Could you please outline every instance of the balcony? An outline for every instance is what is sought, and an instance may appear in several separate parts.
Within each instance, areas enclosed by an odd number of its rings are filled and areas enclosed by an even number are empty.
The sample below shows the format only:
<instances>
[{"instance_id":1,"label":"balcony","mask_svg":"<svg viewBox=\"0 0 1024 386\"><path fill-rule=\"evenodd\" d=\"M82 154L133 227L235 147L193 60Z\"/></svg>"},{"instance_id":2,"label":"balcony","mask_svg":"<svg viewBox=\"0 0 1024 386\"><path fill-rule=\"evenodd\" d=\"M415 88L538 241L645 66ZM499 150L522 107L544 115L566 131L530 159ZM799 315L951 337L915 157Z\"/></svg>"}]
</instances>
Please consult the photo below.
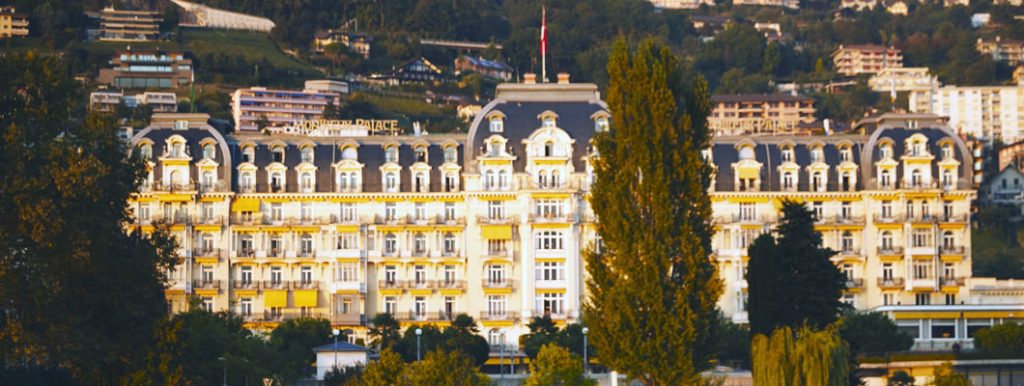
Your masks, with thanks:
<instances>
[{"instance_id":1,"label":"balcony","mask_svg":"<svg viewBox=\"0 0 1024 386\"><path fill-rule=\"evenodd\" d=\"M482 311L478 320L485 321L498 321L511 320L516 319L518 314L513 311Z\"/></svg>"},{"instance_id":2,"label":"balcony","mask_svg":"<svg viewBox=\"0 0 1024 386\"><path fill-rule=\"evenodd\" d=\"M959 215L942 216L940 220L941 222L952 223L963 223L967 221L967 215L963 214Z\"/></svg>"},{"instance_id":3,"label":"balcony","mask_svg":"<svg viewBox=\"0 0 1024 386\"><path fill-rule=\"evenodd\" d=\"M198 225L225 225L225 216L193 216L192 223Z\"/></svg>"},{"instance_id":4,"label":"balcony","mask_svg":"<svg viewBox=\"0 0 1024 386\"><path fill-rule=\"evenodd\" d=\"M284 225L302 225L311 226L322 225L326 225L330 224L330 219L325 217L312 216L310 217L289 217L284 219Z\"/></svg>"},{"instance_id":5,"label":"balcony","mask_svg":"<svg viewBox=\"0 0 1024 386\"><path fill-rule=\"evenodd\" d=\"M266 251L266 257L271 258L284 258L285 256L285 252L283 248L273 248Z\"/></svg>"},{"instance_id":6,"label":"balcony","mask_svg":"<svg viewBox=\"0 0 1024 386\"><path fill-rule=\"evenodd\" d=\"M310 280L311 281L301 280L296 280L292 282L292 288L297 290L302 289L308 290L319 289L319 282Z\"/></svg>"},{"instance_id":7,"label":"balcony","mask_svg":"<svg viewBox=\"0 0 1024 386\"><path fill-rule=\"evenodd\" d=\"M943 255L961 255L961 256L965 254L966 250L964 246L940 246L940 254Z\"/></svg>"},{"instance_id":8,"label":"balcony","mask_svg":"<svg viewBox=\"0 0 1024 386\"><path fill-rule=\"evenodd\" d=\"M878 215L874 215L873 220L876 223L903 223L903 216L895 215Z\"/></svg>"},{"instance_id":9,"label":"balcony","mask_svg":"<svg viewBox=\"0 0 1024 386\"><path fill-rule=\"evenodd\" d=\"M377 225L405 225L409 223L409 216L382 216L378 215L374 217L373 223Z\"/></svg>"},{"instance_id":10,"label":"balcony","mask_svg":"<svg viewBox=\"0 0 1024 386\"><path fill-rule=\"evenodd\" d=\"M221 282L220 280L193 280L193 289L219 290Z\"/></svg>"},{"instance_id":11,"label":"balcony","mask_svg":"<svg viewBox=\"0 0 1024 386\"><path fill-rule=\"evenodd\" d=\"M865 221L863 216L849 216L837 215L832 217L830 223L834 224L845 225L863 225Z\"/></svg>"},{"instance_id":12,"label":"balcony","mask_svg":"<svg viewBox=\"0 0 1024 386\"><path fill-rule=\"evenodd\" d=\"M255 257L255 250L251 248L244 248L236 250L236 256L240 258L251 258Z\"/></svg>"},{"instance_id":13,"label":"balcony","mask_svg":"<svg viewBox=\"0 0 1024 386\"><path fill-rule=\"evenodd\" d=\"M221 250L216 248L204 249L205 248L193 249L192 256L195 258L219 258L221 255Z\"/></svg>"},{"instance_id":14,"label":"balcony","mask_svg":"<svg viewBox=\"0 0 1024 386\"><path fill-rule=\"evenodd\" d=\"M186 183L156 183L153 190L157 191L168 192L192 192L196 191L196 184L193 182L188 182Z\"/></svg>"},{"instance_id":15,"label":"balcony","mask_svg":"<svg viewBox=\"0 0 1024 386\"><path fill-rule=\"evenodd\" d=\"M316 255L315 251L311 250L299 250L296 256L299 258L314 258Z\"/></svg>"},{"instance_id":16,"label":"balcony","mask_svg":"<svg viewBox=\"0 0 1024 386\"><path fill-rule=\"evenodd\" d=\"M877 284L879 288L884 289L899 289L903 288L905 283L904 278L898 277L887 278L881 277L883 278L877 278Z\"/></svg>"},{"instance_id":17,"label":"balcony","mask_svg":"<svg viewBox=\"0 0 1024 386\"><path fill-rule=\"evenodd\" d=\"M410 280L406 282L406 289L431 289L435 287L435 281L429 280Z\"/></svg>"},{"instance_id":18,"label":"balcony","mask_svg":"<svg viewBox=\"0 0 1024 386\"><path fill-rule=\"evenodd\" d=\"M387 289L405 289L405 283L400 280L382 280L378 282L378 289L382 290Z\"/></svg>"},{"instance_id":19,"label":"balcony","mask_svg":"<svg viewBox=\"0 0 1024 386\"><path fill-rule=\"evenodd\" d=\"M847 278L845 281L845 289L864 289L864 280L861 278Z\"/></svg>"},{"instance_id":20,"label":"balcony","mask_svg":"<svg viewBox=\"0 0 1024 386\"><path fill-rule=\"evenodd\" d=\"M512 288L513 284L512 280L508 279L491 279L485 278L482 282L482 286L486 289L491 288L489 289L504 288Z\"/></svg>"},{"instance_id":21,"label":"balcony","mask_svg":"<svg viewBox=\"0 0 1024 386\"><path fill-rule=\"evenodd\" d=\"M920 223L933 223L939 221L939 218L931 214L919 214L912 216L908 216L908 220L911 222Z\"/></svg>"},{"instance_id":22,"label":"balcony","mask_svg":"<svg viewBox=\"0 0 1024 386\"><path fill-rule=\"evenodd\" d=\"M366 316L363 314L350 313L348 314L333 314L330 316L330 320L333 325L348 325L353 326L362 325L366 325Z\"/></svg>"},{"instance_id":23,"label":"balcony","mask_svg":"<svg viewBox=\"0 0 1024 386\"><path fill-rule=\"evenodd\" d=\"M445 225L452 226L461 225L465 225L465 217L450 217L438 215L435 219L435 223L438 225Z\"/></svg>"},{"instance_id":24,"label":"balcony","mask_svg":"<svg viewBox=\"0 0 1024 386\"><path fill-rule=\"evenodd\" d=\"M336 214L332 214L330 217L330 223L335 224L359 224L360 220L358 216L353 215L345 216L340 216Z\"/></svg>"},{"instance_id":25,"label":"balcony","mask_svg":"<svg viewBox=\"0 0 1024 386\"><path fill-rule=\"evenodd\" d=\"M477 215L477 222L480 224L487 224L494 225L509 224L518 223L520 218L516 215L508 216L493 216Z\"/></svg>"},{"instance_id":26,"label":"balcony","mask_svg":"<svg viewBox=\"0 0 1024 386\"><path fill-rule=\"evenodd\" d=\"M892 247L894 246L884 247L877 247L877 254L884 256L890 256L897 255L901 256L905 253L903 247Z\"/></svg>"},{"instance_id":27,"label":"balcony","mask_svg":"<svg viewBox=\"0 0 1024 386\"><path fill-rule=\"evenodd\" d=\"M534 223L557 223L572 222L571 218L573 217L571 213L548 213L538 214L530 213L528 221Z\"/></svg>"},{"instance_id":28,"label":"balcony","mask_svg":"<svg viewBox=\"0 0 1024 386\"><path fill-rule=\"evenodd\" d=\"M209 183L200 183L198 187L200 192L204 193L213 192L231 192L230 185L224 183L220 181Z\"/></svg>"},{"instance_id":29,"label":"balcony","mask_svg":"<svg viewBox=\"0 0 1024 386\"><path fill-rule=\"evenodd\" d=\"M441 289L457 289L466 290L466 282L463 280L439 280L437 283L436 288Z\"/></svg>"},{"instance_id":30,"label":"balcony","mask_svg":"<svg viewBox=\"0 0 1024 386\"><path fill-rule=\"evenodd\" d=\"M262 285L262 289L270 289L285 290L289 289L289 282L285 281L270 280L268 281L263 281Z\"/></svg>"},{"instance_id":31,"label":"balcony","mask_svg":"<svg viewBox=\"0 0 1024 386\"><path fill-rule=\"evenodd\" d=\"M233 280L235 281L231 281L231 288L238 290L259 290L259 282Z\"/></svg>"},{"instance_id":32,"label":"balcony","mask_svg":"<svg viewBox=\"0 0 1024 386\"><path fill-rule=\"evenodd\" d=\"M965 283L965 278L963 277L944 276L940 278L940 285L943 287L962 287Z\"/></svg>"},{"instance_id":33,"label":"balcony","mask_svg":"<svg viewBox=\"0 0 1024 386\"><path fill-rule=\"evenodd\" d=\"M269 322L277 322L303 318L327 318L328 316L326 313L317 311L296 311L280 312L264 311L262 321Z\"/></svg>"},{"instance_id":34,"label":"balcony","mask_svg":"<svg viewBox=\"0 0 1024 386\"><path fill-rule=\"evenodd\" d=\"M746 224L763 224L769 222L767 216L759 216L752 214L733 214L731 217L731 223Z\"/></svg>"},{"instance_id":35,"label":"balcony","mask_svg":"<svg viewBox=\"0 0 1024 386\"><path fill-rule=\"evenodd\" d=\"M861 250L858 248L842 248L837 252L837 256L848 257L862 257Z\"/></svg>"}]
</instances>

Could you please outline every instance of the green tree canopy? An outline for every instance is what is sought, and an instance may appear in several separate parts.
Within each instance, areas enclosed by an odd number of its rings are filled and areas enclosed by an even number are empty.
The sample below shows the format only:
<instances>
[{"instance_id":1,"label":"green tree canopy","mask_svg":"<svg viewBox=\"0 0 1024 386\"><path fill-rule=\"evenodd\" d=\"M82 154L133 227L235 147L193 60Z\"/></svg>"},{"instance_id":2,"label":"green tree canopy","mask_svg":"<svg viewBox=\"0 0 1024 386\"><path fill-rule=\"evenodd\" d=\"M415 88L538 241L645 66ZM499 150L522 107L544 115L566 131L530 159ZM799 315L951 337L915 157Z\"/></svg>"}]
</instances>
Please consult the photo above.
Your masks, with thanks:
<instances>
[{"instance_id":1,"label":"green tree canopy","mask_svg":"<svg viewBox=\"0 0 1024 386\"><path fill-rule=\"evenodd\" d=\"M401 328L399 323L390 313L379 313L371 319L371 326L368 333L371 345L378 350L383 350L391 347L400 341L401 337Z\"/></svg>"},{"instance_id":2,"label":"green tree canopy","mask_svg":"<svg viewBox=\"0 0 1024 386\"><path fill-rule=\"evenodd\" d=\"M473 359L456 350L448 352L438 350L427 353L423 361L411 364L406 369L409 385L449 385L472 386L490 386L490 380L487 376L480 372Z\"/></svg>"},{"instance_id":3,"label":"green tree canopy","mask_svg":"<svg viewBox=\"0 0 1024 386\"><path fill-rule=\"evenodd\" d=\"M887 382L887 386L915 386L915 379L906 372L901 370L896 372L889 378Z\"/></svg>"},{"instance_id":4,"label":"green tree canopy","mask_svg":"<svg viewBox=\"0 0 1024 386\"><path fill-rule=\"evenodd\" d=\"M710 140L706 122L709 106L706 83L700 78L690 87L685 86L677 60L666 46L646 39L631 53L624 38L615 43L608 65L609 83L607 100L612 116L611 131L596 134L595 141L600 157L594 161L595 177L591 200L594 212L601 220L597 226L605 249L587 252L588 296L584 309L593 344L602 363L648 385L695 384L700 381L699 371L708 366L711 348L707 338L714 320L715 306L721 291L721 282L710 259L712 226L710 201L707 192L710 181L710 168L699 154Z\"/></svg>"},{"instance_id":5,"label":"green tree canopy","mask_svg":"<svg viewBox=\"0 0 1024 386\"><path fill-rule=\"evenodd\" d=\"M526 379L525 386L583 386L596 385L596 382L585 377L583 361L564 348L555 344L547 344L540 349L535 360L530 362L530 376Z\"/></svg>"},{"instance_id":6,"label":"green tree canopy","mask_svg":"<svg viewBox=\"0 0 1024 386\"><path fill-rule=\"evenodd\" d=\"M937 369L931 382L928 383L929 386L973 386L972 381L965 375L954 370L951 364L947 362Z\"/></svg>"},{"instance_id":7,"label":"green tree canopy","mask_svg":"<svg viewBox=\"0 0 1024 386\"><path fill-rule=\"evenodd\" d=\"M0 54L0 214L0 322L0 373L28 368L60 368L82 384L104 385L120 382L137 366L154 340L154 327L166 318L165 275L176 259L174 243L163 226L151 235L124 231L132 216L125 204L143 178L144 168L140 161L127 156L125 144L116 136L116 123L111 117L85 114L84 95L79 83L73 80L57 56Z\"/></svg>"},{"instance_id":8,"label":"green tree canopy","mask_svg":"<svg viewBox=\"0 0 1024 386\"><path fill-rule=\"evenodd\" d=\"M845 286L845 277L830 260L835 252L823 247L820 233L814 230L814 217L812 212L802 204L786 200L781 207L782 217L777 227L778 239L769 233L761 234L748 249L750 259L747 278L749 287L748 309L752 333L769 334L781 327L798 328L806 323L815 329L821 329L837 320L845 306L839 299Z\"/></svg>"},{"instance_id":9,"label":"green tree canopy","mask_svg":"<svg viewBox=\"0 0 1024 386\"><path fill-rule=\"evenodd\" d=\"M847 346L840 337L836 325L831 325L819 331L804 326L795 332L786 326L780 327L769 336L758 334L754 336L752 343L752 355L753 363L752 370L754 386L844 386L848 384L848 368L849 352Z\"/></svg>"},{"instance_id":10,"label":"green tree canopy","mask_svg":"<svg viewBox=\"0 0 1024 386\"><path fill-rule=\"evenodd\" d=\"M1007 322L977 331L974 338L975 344L978 348L986 352L1001 354L1017 354L1024 353L1024 325L1011 322Z\"/></svg>"},{"instance_id":11,"label":"green tree canopy","mask_svg":"<svg viewBox=\"0 0 1024 386\"><path fill-rule=\"evenodd\" d=\"M909 350L913 344L913 338L899 330L895 323L886 315L876 312L851 312L843 316L840 323L840 335L848 343L851 353L854 357L864 354L878 354Z\"/></svg>"},{"instance_id":12,"label":"green tree canopy","mask_svg":"<svg viewBox=\"0 0 1024 386\"><path fill-rule=\"evenodd\" d=\"M271 331L269 342L270 347L278 358L272 366L277 369L277 374L287 383L291 383L301 378L308 377L314 373L316 356L312 349L329 341L332 332L330 323L327 319L300 318L285 321Z\"/></svg>"}]
</instances>

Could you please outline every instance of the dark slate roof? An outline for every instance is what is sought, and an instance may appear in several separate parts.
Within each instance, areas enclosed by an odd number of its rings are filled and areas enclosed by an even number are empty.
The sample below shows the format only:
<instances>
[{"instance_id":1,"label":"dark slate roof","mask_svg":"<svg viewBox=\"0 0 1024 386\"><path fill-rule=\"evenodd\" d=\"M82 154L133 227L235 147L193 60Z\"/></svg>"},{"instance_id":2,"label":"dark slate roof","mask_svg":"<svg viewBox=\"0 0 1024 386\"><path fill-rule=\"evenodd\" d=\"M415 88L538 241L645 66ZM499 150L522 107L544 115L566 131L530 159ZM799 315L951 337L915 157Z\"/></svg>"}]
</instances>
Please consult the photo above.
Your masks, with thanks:
<instances>
[{"instance_id":1,"label":"dark slate roof","mask_svg":"<svg viewBox=\"0 0 1024 386\"><path fill-rule=\"evenodd\" d=\"M213 131L205 129L176 130L169 128L155 128L147 132L143 133L143 137L153 142L153 157L152 161L156 163L153 171L155 178L159 179L162 174L162 165L157 160L163 155L166 150L167 145L166 140L173 135L181 135L186 141L186 150L192 159L190 174L193 180L198 181L198 169L195 163L203 159L202 148L200 142L208 138L216 139ZM215 160L219 165L217 179L224 180L230 175L225 166L225 155L222 150L222 146L217 146Z\"/></svg>"},{"instance_id":2,"label":"dark slate roof","mask_svg":"<svg viewBox=\"0 0 1024 386\"><path fill-rule=\"evenodd\" d=\"M565 131L575 142L573 146L573 166L576 172L585 171L585 164L582 157L590 153L590 142L595 132L595 126L592 115L599 111L607 111L600 104L584 102L512 102L510 103L498 103L489 110L482 111L477 115L485 115L493 111L499 111L506 116L502 133L490 133L488 121L483 120L474 136L470 136L468 146L472 146L471 154L483 154L484 140L494 134L498 134L506 138L511 154L517 157L513 164L514 172L524 172L527 161L526 150L523 141L542 126L538 117L541 113L549 110L558 115L557 127ZM473 159L467 159L466 170L476 170L468 163L474 163Z\"/></svg>"},{"instance_id":3,"label":"dark slate roof","mask_svg":"<svg viewBox=\"0 0 1024 386\"><path fill-rule=\"evenodd\" d=\"M313 348L313 352L366 352L370 350L365 347L360 346L343 341L339 341L336 343L332 343L320 346Z\"/></svg>"}]
</instances>

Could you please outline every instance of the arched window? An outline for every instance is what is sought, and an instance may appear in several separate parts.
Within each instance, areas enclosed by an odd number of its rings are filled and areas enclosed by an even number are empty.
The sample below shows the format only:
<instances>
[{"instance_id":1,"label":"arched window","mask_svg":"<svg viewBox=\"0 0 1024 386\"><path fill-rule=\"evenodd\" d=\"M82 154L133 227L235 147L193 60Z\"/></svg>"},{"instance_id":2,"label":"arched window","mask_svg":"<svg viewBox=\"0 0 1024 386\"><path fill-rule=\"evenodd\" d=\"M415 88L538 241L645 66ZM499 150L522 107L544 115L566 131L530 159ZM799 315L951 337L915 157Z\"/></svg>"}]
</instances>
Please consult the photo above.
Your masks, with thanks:
<instances>
[{"instance_id":1,"label":"arched window","mask_svg":"<svg viewBox=\"0 0 1024 386\"><path fill-rule=\"evenodd\" d=\"M783 149L781 154L783 162L792 162L793 158L793 149L790 147L788 147Z\"/></svg>"},{"instance_id":2,"label":"arched window","mask_svg":"<svg viewBox=\"0 0 1024 386\"><path fill-rule=\"evenodd\" d=\"M203 253L209 253L213 251L213 236L209 233L203 233L201 237L201 246Z\"/></svg>"},{"instance_id":3,"label":"arched window","mask_svg":"<svg viewBox=\"0 0 1024 386\"><path fill-rule=\"evenodd\" d=\"M607 117L600 117L595 120L595 131L599 132L603 132L608 131L609 127L609 122Z\"/></svg>"},{"instance_id":4,"label":"arched window","mask_svg":"<svg viewBox=\"0 0 1024 386\"><path fill-rule=\"evenodd\" d=\"M556 121L555 117L551 116L547 116L543 118L542 122L542 126L545 127L555 127L556 125Z\"/></svg>"},{"instance_id":5,"label":"arched window","mask_svg":"<svg viewBox=\"0 0 1024 386\"><path fill-rule=\"evenodd\" d=\"M543 152L543 156L546 157L551 157L555 156L555 147L554 142L550 141L546 141L544 145Z\"/></svg>"},{"instance_id":6,"label":"arched window","mask_svg":"<svg viewBox=\"0 0 1024 386\"><path fill-rule=\"evenodd\" d=\"M550 183L551 187L556 188L560 186L560 175L558 170L554 170L551 174L551 179Z\"/></svg>"},{"instance_id":7,"label":"arched window","mask_svg":"<svg viewBox=\"0 0 1024 386\"><path fill-rule=\"evenodd\" d=\"M213 172L208 170L203 172L202 177L202 184L205 189L212 188L215 184L216 180Z\"/></svg>"},{"instance_id":8,"label":"arched window","mask_svg":"<svg viewBox=\"0 0 1024 386\"><path fill-rule=\"evenodd\" d=\"M252 173L249 172L245 172L240 175L240 180L239 184L242 190L249 191L254 188L254 178Z\"/></svg>"},{"instance_id":9,"label":"arched window","mask_svg":"<svg viewBox=\"0 0 1024 386\"><path fill-rule=\"evenodd\" d=\"M312 253L313 249L313 244L312 237L309 233L304 233L301 237L300 248L300 252L304 255L308 255Z\"/></svg>"},{"instance_id":10,"label":"arched window","mask_svg":"<svg viewBox=\"0 0 1024 386\"><path fill-rule=\"evenodd\" d=\"M443 239L443 252L449 256L455 254L456 245L455 236L450 232L445 232Z\"/></svg>"},{"instance_id":11,"label":"arched window","mask_svg":"<svg viewBox=\"0 0 1024 386\"><path fill-rule=\"evenodd\" d=\"M821 172L814 172L813 176L812 177L812 190L815 191L822 191L824 187L823 184L823 176Z\"/></svg>"},{"instance_id":12,"label":"arched window","mask_svg":"<svg viewBox=\"0 0 1024 386\"><path fill-rule=\"evenodd\" d=\"M450 146L445 148L444 153L444 159L446 163L457 163L457 151L455 146Z\"/></svg>"},{"instance_id":13,"label":"arched window","mask_svg":"<svg viewBox=\"0 0 1024 386\"><path fill-rule=\"evenodd\" d=\"M882 188L886 188L887 189L892 187L892 181L891 174L889 170L883 170L881 173L881 178L880 176L881 184Z\"/></svg>"},{"instance_id":14,"label":"arched window","mask_svg":"<svg viewBox=\"0 0 1024 386\"><path fill-rule=\"evenodd\" d=\"M393 192L397 191L398 187L398 183L397 176L394 172L389 172L385 174L385 187L388 192Z\"/></svg>"},{"instance_id":15,"label":"arched window","mask_svg":"<svg viewBox=\"0 0 1024 386\"><path fill-rule=\"evenodd\" d=\"M942 243L943 248L947 250L954 250L956 245L954 235L952 231L947 230L943 234L943 245Z\"/></svg>"},{"instance_id":16,"label":"arched window","mask_svg":"<svg viewBox=\"0 0 1024 386\"><path fill-rule=\"evenodd\" d=\"M945 160L949 160L954 158L953 145L948 143L943 145L942 150L942 158Z\"/></svg>"},{"instance_id":17,"label":"arched window","mask_svg":"<svg viewBox=\"0 0 1024 386\"><path fill-rule=\"evenodd\" d=\"M543 188L547 186L548 182L548 178L547 171L545 170L541 170L538 174L538 187Z\"/></svg>"},{"instance_id":18,"label":"arched window","mask_svg":"<svg viewBox=\"0 0 1024 386\"><path fill-rule=\"evenodd\" d=\"M215 158L216 154L216 149L214 145L208 143L203 146L203 158L212 160Z\"/></svg>"},{"instance_id":19,"label":"arched window","mask_svg":"<svg viewBox=\"0 0 1024 386\"><path fill-rule=\"evenodd\" d=\"M414 178L414 183L415 187L414 188L416 192L426 192L428 189L426 178L425 174L421 172L417 172Z\"/></svg>"},{"instance_id":20,"label":"arched window","mask_svg":"<svg viewBox=\"0 0 1024 386\"><path fill-rule=\"evenodd\" d=\"M893 234L889 231L883 231L881 238L881 246L883 250L892 250L893 246Z\"/></svg>"},{"instance_id":21,"label":"arched window","mask_svg":"<svg viewBox=\"0 0 1024 386\"><path fill-rule=\"evenodd\" d=\"M349 172L349 188L354 191L356 191L360 190L361 184L359 180L359 174L355 172L351 172L350 174Z\"/></svg>"},{"instance_id":22,"label":"arched window","mask_svg":"<svg viewBox=\"0 0 1024 386\"><path fill-rule=\"evenodd\" d=\"M171 144L171 152L170 157L185 157L185 147L184 143L180 142L176 142Z\"/></svg>"},{"instance_id":23,"label":"arched window","mask_svg":"<svg viewBox=\"0 0 1024 386\"><path fill-rule=\"evenodd\" d=\"M495 133L504 131L503 130L503 121L500 117L495 117L490 119L490 132L495 132Z\"/></svg>"},{"instance_id":24,"label":"arched window","mask_svg":"<svg viewBox=\"0 0 1024 386\"><path fill-rule=\"evenodd\" d=\"M506 170L501 170L498 174L498 180L499 186L503 189L504 189L508 188L509 184L508 174Z\"/></svg>"},{"instance_id":25,"label":"arched window","mask_svg":"<svg viewBox=\"0 0 1024 386\"><path fill-rule=\"evenodd\" d=\"M457 188L458 181L456 173L450 172L445 174L445 192L454 192Z\"/></svg>"},{"instance_id":26,"label":"arched window","mask_svg":"<svg viewBox=\"0 0 1024 386\"><path fill-rule=\"evenodd\" d=\"M485 185L488 189L496 187L496 182L495 175L494 171L489 170L485 172Z\"/></svg>"},{"instance_id":27,"label":"arched window","mask_svg":"<svg viewBox=\"0 0 1024 386\"><path fill-rule=\"evenodd\" d=\"M787 190L790 190L794 188L793 174L790 172L785 172L783 176L783 188Z\"/></svg>"},{"instance_id":28,"label":"arched window","mask_svg":"<svg viewBox=\"0 0 1024 386\"><path fill-rule=\"evenodd\" d=\"M420 146L415 149L415 154L416 162L421 162L426 163L428 160L428 156L427 147L425 146Z\"/></svg>"},{"instance_id":29,"label":"arched window","mask_svg":"<svg viewBox=\"0 0 1024 386\"><path fill-rule=\"evenodd\" d=\"M841 241L841 245L842 251L847 252L851 252L853 249L853 237L851 231L845 231L842 235Z\"/></svg>"},{"instance_id":30,"label":"arched window","mask_svg":"<svg viewBox=\"0 0 1024 386\"><path fill-rule=\"evenodd\" d=\"M243 157L242 162L247 162L251 163L255 161L255 148L252 146L248 146L242 149Z\"/></svg>"},{"instance_id":31,"label":"arched window","mask_svg":"<svg viewBox=\"0 0 1024 386\"><path fill-rule=\"evenodd\" d=\"M493 347L500 347L504 343L502 340L502 335L500 330L495 328L496 329L491 329L488 333L488 343Z\"/></svg>"},{"instance_id":32,"label":"arched window","mask_svg":"<svg viewBox=\"0 0 1024 386\"><path fill-rule=\"evenodd\" d=\"M347 173L339 173L337 181L339 191L345 191L348 189L348 185L349 181L348 178Z\"/></svg>"},{"instance_id":33,"label":"arched window","mask_svg":"<svg viewBox=\"0 0 1024 386\"><path fill-rule=\"evenodd\" d=\"M139 148L139 152L140 158L146 161L150 161L152 158L153 148L152 150L152 145L148 144L142 144Z\"/></svg>"},{"instance_id":34,"label":"arched window","mask_svg":"<svg viewBox=\"0 0 1024 386\"><path fill-rule=\"evenodd\" d=\"M358 156L357 150L355 146L348 146L342 150L341 158L344 160L357 160Z\"/></svg>"},{"instance_id":35,"label":"arched window","mask_svg":"<svg viewBox=\"0 0 1024 386\"><path fill-rule=\"evenodd\" d=\"M954 185L953 178L953 174L952 170L947 169L943 171L942 176L942 183L944 188L949 189L953 188L953 183Z\"/></svg>"},{"instance_id":36,"label":"arched window","mask_svg":"<svg viewBox=\"0 0 1024 386\"><path fill-rule=\"evenodd\" d=\"M753 147L749 146L743 146L739 151L739 156L740 160L753 160L755 157L755 153Z\"/></svg>"},{"instance_id":37,"label":"arched window","mask_svg":"<svg viewBox=\"0 0 1024 386\"><path fill-rule=\"evenodd\" d=\"M276 172L271 175L271 189L274 191L279 191L283 190L283 185L284 183L282 174L280 172Z\"/></svg>"},{"instance_id":38,"label":"arched window","mask_svg":"<svg viewBox=\"0 0 1024 386\"><path fill-rule=\"evenodd\" d=\"M414 253L417 255L422 255L426 253L426 239L425 235L421 232L417 232L414 237Z\"/></svg>"},{"instance_id":39,"label":"arched window","mask_svg":"<svg viewBox=\"0 0 1024 386\"><path fill-rule=\"evenodd\" d=\"M301 162L306 163L313 163L314 159L314 148L311 146L307 146L302 149L301 154Z\"/></svg>"},{"instance_id":40,"label":"arched window","mask_svg":"<svg viewBox=\"0 0 1024 386\"><path fill-rule=\"evenodd\" d=\"M171 184L175 185L175 186L184 184L184 181L183 174L179 171L176 170L171 172L170 176L170 180Z\"/></svg>"},{"instance_id":41,"label":"arched window","mask_svg":"<svg viewBox=\"0 0 1024 386\"><path fill-rule=\"evenodd\" d=\"M273 162L284 163L285 161L285 150L283 146L276 146L272 149L273 161Z\"/></svg>"},{"instance_id":42,"label":"arched window","mask_svg":"<svg viewBox=\"0 0 1024 386\"><path fill-rule=\"evenodd\" d=\"M312 173L304 172L301 176L301 184L303 192L309 192L313 191L314 187L314 181Z\"/></svg>"},{"instance_id":43,"label":"arched window","mask_svg":"<svg viewBox=\"0 0 1024 386\"><path fill-rule=\"evenodd\" d=\"M911 173L911 183L912 187L922 187L923 184L921 172L919 169L914 169Z\"/></svg>"},{"instance_id":44,"label":"arched window","mask_svg":"<svg viewBox=\"0 0 1024 386\"><path fill-rule=\"evenodd\" d=\"M882 144L879 150L881 160L882 159L887 159L892 158L893 154L892 150L892 146L889 144Z\"/></svg>"},{"instance_id":45,"label":"arched window","mask_svg":"<svg viewBox=\"0 0 1024 386\"><path fill-rule=\"evenodd\" d=\"M386 162L393 163L397 163L399 158L398 153L398 146L390 146L386 148L385 154Z\"/></svg>"},{"instance_id":46,"label":"arched window","mask_svg":"<svg viewBox=\"0 0 1024 386\"><path fill-rule=\"evenodd\" d=\"M394 255L397 251L397 236L393 233L387 233L384 238L384 254Z\"/></svg>"}]
</instances>

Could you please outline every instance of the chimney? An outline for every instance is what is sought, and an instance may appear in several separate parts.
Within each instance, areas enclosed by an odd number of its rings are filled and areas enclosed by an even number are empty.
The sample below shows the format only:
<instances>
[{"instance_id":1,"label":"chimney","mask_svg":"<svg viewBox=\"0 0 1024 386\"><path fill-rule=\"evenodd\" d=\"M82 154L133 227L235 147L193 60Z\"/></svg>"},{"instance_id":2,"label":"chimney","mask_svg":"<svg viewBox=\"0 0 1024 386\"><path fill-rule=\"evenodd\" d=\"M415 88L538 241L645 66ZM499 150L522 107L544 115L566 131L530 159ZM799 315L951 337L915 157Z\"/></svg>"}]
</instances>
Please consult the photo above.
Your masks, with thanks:
<instances>
[{"instance_id":1,"label":"chimney","mask_svg":"<svg viewBox=\"0 0 1024 386\"><path fill-rule=\"evenodd\" d=\"M562 72L557 74L557 83L560 84L569 84L570 82L570 74L568 73Z\"/></svg>"},{"instance_id":2,"label":"chimney","mask_svg":"<svg viewBox=\"0 0 1024 386\"><path fill-rule=\"evenodd\" d=\"M534 73L525 73L523 76L523 83L526 84L536 84L536 74Z\"/></svg>"}]
</instances>

